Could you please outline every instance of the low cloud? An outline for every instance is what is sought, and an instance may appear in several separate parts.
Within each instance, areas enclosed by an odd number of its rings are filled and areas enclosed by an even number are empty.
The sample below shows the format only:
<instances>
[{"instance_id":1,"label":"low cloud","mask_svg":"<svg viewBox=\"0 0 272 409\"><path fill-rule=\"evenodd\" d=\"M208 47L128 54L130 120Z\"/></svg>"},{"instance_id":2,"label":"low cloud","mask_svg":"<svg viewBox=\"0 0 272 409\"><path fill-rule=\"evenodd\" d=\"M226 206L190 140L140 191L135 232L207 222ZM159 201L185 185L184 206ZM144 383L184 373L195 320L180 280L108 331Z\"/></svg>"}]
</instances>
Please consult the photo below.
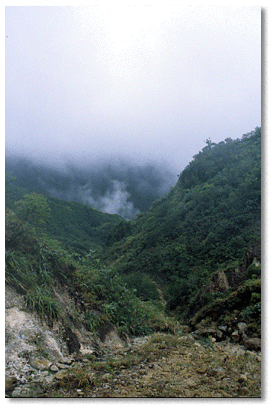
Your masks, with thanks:
<instances>
[{"instance_id":1,"label":"low cloud","mask_svg":"<svg viewBox=\"0 0 272 409\"><path fill-rule=\"evenodd\" d=\"M132 219L141 212L148 211L154 201L167 193L170 187L174 185L178 177L172 173L165 164L157 163L138 165L132 164L127 161L104 163L100 164L96 163L84 164L80 165L74 162L67 162L58 167L51 165L46 166L42 163L28 159L15 156L7 156L6 161L6 171L11 171L16 178L16 182L19 186L49 194L54 197L70 201L75 201L92 207L103 212L114 214L118 214L126 219Z\"/></svg>"}]
</instances>

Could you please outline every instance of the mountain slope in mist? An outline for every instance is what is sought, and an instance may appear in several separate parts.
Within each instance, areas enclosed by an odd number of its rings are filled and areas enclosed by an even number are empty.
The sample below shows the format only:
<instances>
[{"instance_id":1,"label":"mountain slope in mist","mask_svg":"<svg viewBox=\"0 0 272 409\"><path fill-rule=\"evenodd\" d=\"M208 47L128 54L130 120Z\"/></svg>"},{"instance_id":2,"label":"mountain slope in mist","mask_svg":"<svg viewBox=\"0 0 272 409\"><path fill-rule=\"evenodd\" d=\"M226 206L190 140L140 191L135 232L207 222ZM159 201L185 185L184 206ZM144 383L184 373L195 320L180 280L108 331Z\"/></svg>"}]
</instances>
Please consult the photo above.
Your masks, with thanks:
<instances>
[{"instance_id":1,"label":"mountain slope in mist","mask_svg":"<svg viewBox=\"0 0 272 409\"><path fill-rule=\"evenodd\" d=\"M122 217L116 214L110 214L104 213L85 205L71 201L70 202L49 196L44 197L50 209L48 218L43 226L42 231L50 238L54 240L58 240L64 248L72 253L78 253L78 255L85 255L91 250L93 251L103 245L107 239L109 232L114 226L124 220ZM6 208L16 212L17 201L24 200L24 196L29 194L28 190L19 187L15 185L16 179L7 173L6 184L6 193L5 202Z\"/></svg>"},{"instance_id":2,"label":"mountain slope in mist","mask_svg":"<svg viewBox=\"0 0 272 409\"><path fill-rule=\"evenodd\" d=\"M261 129L257 127L254 131L236 140L229 138L217 144L207 140L207 144L181 174L177 183L166 196L154 202L150 212L137 216L130 226L130 234L120 234L127 231L122 224L114 227L108 238L108 246L104 252L104 259L137 288L138 296L147 297L146 292L142 284L146 277L150 277L162 286L169 310L179 311L183 316L188 318L217 297L220 291L229 293L251 276L253 271L260 275L260 269L250 265L253 261L260 264L261 250ZM226 285L221 288L211 283L213 275L220 271ZM259 300L252 310L248 309L249 315L259 310ZM208 292L207 288L217 288Z\"/></svg>"},{"instance_id":3,"label":"mountain slope in mist","mask_svg":"<svg viewBox=\"0 0 272 409\"><path fill-rule=\"evenodd\" d=\"M25 292L31 303L40 295L30 282L31 273L41 287L39 291L44 292L44 278L48 277L48 262L52 261L52 274L71 284L71 289L77 284L79 293L84 294L88 304L95 306L98 299L101 310L126 332L135 331L135 326L139 325L138 333L145 334L152 330L169 330L169 326L164 317L157 322L161 310L174 315L179 319L194 325L203 319L205 327L215 320L221 325L229 327L240 321L250 325L250 334L260 336L261 306L261 156L261 129L257 128L236 141L229 138L217 144L207 140L206 145L194 158L181 174L178 181L168 194L154 202L149 211L137 215L133 221L126 221L121 216L102 213L88 206L51 197L46 197L52 214L44 226L36 230L24 220L11 204L23 195L23 189L15 186L8 186L6 228L7 238L15 236L20 248L11 240L6 240L10 282L21 287L24 279ZM49 291L44 302L55 309L55 303ZM96 249L95 258L89 249ZM67 269L66 262L74 264ZM98 291L94 297L94 287ZM141 312L143 319L138 319ZM24 224L25 230L20 230Z\"/></svg>"},{"instance_id":4,"label":"mountain slope in mist","mask_svg":"<svg viewBox=\"0 0 272 409\"><path fill-rule=\"evenodd\" d=\"M132 219L141 212L148 211L151 205L154 201L167 193L171 185L176 182L176 178L170 171L168 167L157 164L135 165L124 162L101 163L85 165L67 162L65 166L59 166L39 164L40 162L17 156L7 155L6 160L6 172L11 172L16 178L15 184L28 190L50 195L57 198L65 200L78 202L82 204L90 206L105 213L118 214L127 219Z\"/></svg>"}]
</instances>

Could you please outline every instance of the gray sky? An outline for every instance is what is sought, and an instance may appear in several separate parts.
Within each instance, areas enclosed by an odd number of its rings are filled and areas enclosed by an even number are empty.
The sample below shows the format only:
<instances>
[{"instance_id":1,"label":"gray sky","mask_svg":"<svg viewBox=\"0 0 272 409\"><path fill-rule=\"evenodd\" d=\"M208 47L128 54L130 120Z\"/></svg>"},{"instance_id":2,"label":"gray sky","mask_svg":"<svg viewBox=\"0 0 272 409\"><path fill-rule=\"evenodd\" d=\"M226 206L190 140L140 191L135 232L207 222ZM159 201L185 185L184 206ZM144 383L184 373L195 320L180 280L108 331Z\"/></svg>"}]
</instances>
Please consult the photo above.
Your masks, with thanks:
<instances>
[{"instance_id":1,"label":"gray sky","mask_svg":"<svg viewBox=\"0 0 272 409\"><path fill-rule=\"evenodd\" d=\"M117 157L138 163L155 162L166 162L178 174L203 147L207 138L211 138L214 143L229 137L235 139L261 125L261 8L257 6L226 7L222 6L164 6L46 7L8 6L6 13L6 150L54 163L64 157L70 156L82 163L86 160L95 162L107 161Z\"/></svg>"}]
</instances>

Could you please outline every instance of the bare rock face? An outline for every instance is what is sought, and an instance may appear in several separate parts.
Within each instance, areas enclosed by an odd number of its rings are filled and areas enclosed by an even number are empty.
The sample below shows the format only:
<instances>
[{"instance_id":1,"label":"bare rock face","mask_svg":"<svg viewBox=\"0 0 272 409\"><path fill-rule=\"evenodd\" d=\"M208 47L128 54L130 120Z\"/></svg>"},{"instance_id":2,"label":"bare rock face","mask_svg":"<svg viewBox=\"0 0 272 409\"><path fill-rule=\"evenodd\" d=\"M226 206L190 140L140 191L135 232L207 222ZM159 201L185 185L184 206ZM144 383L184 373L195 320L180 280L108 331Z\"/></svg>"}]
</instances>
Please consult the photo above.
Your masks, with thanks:
<instances>
[{"instance_id":1,"label":"bare rock face","mask_svg":"<svg viewBox=\"0 0 272 409\"><path fill-rule=\"evenodd\" d=\"M33 372L33 369L47 369L52 361L63 359L61 342L55 337L46 324L41 323L37 316L26 311L20 310L17 306L6 309L5 325L6 345L6 374L17 379L22 382L26 380L29 375Z\"/></svg>"},{"instance_id":2,"label":"bare rock face","mask_svg":"<svg viewBox=\"0 0 272 409\"><path fill-rule=\"evenodd\" d=\"M113 324L108 321L105 321L99 328L98 330L100 339L103 343L105 345L112 348L118 348L122 347L124 343L121 340Z\"/></svg>"},{"instance_id":3,"label":"bare rock face","mask_svg":"<svg viewBox=\"0 0 272 409\"><path fill-rule=\"evenodd\" d=\"M6 291L5 333L6 339L6 375L10 378L15 379L19 382L26 382L29 377L37 371L43 371L48 370L51 364L58 361L63 361L65 357L69 355L68 347L63 335L64 331L61 322L55 322L52 328L50 327L35 314L28 311L25 305L24 298L15 291L7 286Z\"/></svg>"},{"instance_id":4,"label":"bare rock face","mask_svg":"<svg viewBox=\"0 0 272 409\"><path fill-rule=\"evenodd\" d=\"M229 288L229 284L226 275L223 271L222 272L221 270L214 273L211 278L208 287L208 291L212 293L217 292L224 292L228 290Z\"/></svg>"},{"instance_id":5,"label":"bare rock face","mask_svg":"<svg viewBox=\"0 0 272 409\"><path fill-rule=\"evenodd\" d=\"M13 390L12 396L29 396L33 393L32 397L39 395L40 391L38 387L33 391L28 390L28 386L29 381L37 380L37 386L41 380L51 379L55 372L62 368L64 364L72 363L74 355L83 358L93 353L97 346L100 348L105 346L114 350L117 346L122 347L123 343L118 335L115 327L109 322L104 323L99 330L99 338L94 341L93 334L87 330L79 319L75 324L71 321L69 313L76 310L76 306L74 301L64 289L59 290L55 289L56 295L62 308L62 319L53 321L50 326L45 320L41 320L37 314L30 311L26 308L24 297L20 295L13 289L7 286L5 295L6 299L5 324L6 348L6 391Z\"/></svg>"}]
</instances>

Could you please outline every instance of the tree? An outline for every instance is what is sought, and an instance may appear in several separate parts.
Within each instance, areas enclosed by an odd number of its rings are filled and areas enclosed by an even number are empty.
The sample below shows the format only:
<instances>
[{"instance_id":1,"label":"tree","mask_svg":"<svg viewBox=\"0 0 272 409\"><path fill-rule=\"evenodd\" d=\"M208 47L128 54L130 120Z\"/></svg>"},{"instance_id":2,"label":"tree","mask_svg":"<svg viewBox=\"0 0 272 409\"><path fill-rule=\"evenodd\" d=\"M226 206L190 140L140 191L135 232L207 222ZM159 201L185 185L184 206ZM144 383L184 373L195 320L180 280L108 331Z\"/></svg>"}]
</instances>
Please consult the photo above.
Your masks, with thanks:
<instances>
[{"instance_id":1,"label":"tree","mask_svg":"<svg viewBox=\"0 0 272 409\"><path fill-rule=\"evenodd\" d=\"M40 194L32 193L24 196L24 198L15 203L15 212L7 209L5 220L6 218L6 247L13 247L19 239L19 242L26 239L30 239L30 236L33 236L35 230L33 228L38 226L44 224L50 213L50 208L44 196Z\"/></svg>"},{"instance_id":2,"label":"tree","mask_svg":"<svg viewBox=\"0 0 272 409\"><path fill-rule=\"evenodd\" d=\"M50 213L50 208L45 198L42 194L32 193L24 195L24 198L15 203L15 207L17 216L23 222L21 223L27 222L36 225L40 225L45 223Z\"/></svg>"},{"instance_id":3,"label":"tree","mask_svg":"<svg viewBox=\"0 0 272 409\"><path fill-rule=\"evenodd\" d=\"M12 172L7 172L5 176L5 192L8 193L12 188L12 182L16 179L15 176L13 176Z\"/></svg>"}]
</instances>

